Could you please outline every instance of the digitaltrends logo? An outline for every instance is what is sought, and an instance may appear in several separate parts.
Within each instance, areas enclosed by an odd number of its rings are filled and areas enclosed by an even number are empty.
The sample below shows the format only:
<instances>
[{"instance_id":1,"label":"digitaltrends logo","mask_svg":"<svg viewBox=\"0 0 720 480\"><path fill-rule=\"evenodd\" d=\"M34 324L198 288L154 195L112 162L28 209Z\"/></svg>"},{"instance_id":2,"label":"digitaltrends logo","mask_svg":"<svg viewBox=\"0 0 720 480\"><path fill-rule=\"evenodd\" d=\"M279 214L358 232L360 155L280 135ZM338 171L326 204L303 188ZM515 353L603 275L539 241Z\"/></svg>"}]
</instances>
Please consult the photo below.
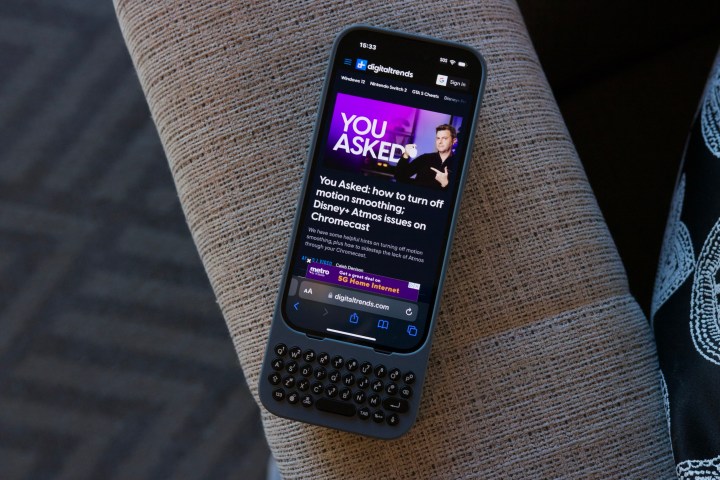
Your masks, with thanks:
<instances>
[{"instance_id":1,"label":"digitaltrends logo","mask_svg":"<svg viewBox=\"0 0 720 480\"><path fill-rule=\"evenodd\" d=\"M358 58L356 61L355 68L356 70L365 71L367 68L367 64L368 64L367 60Z\"/></svg>"}]
</instances>

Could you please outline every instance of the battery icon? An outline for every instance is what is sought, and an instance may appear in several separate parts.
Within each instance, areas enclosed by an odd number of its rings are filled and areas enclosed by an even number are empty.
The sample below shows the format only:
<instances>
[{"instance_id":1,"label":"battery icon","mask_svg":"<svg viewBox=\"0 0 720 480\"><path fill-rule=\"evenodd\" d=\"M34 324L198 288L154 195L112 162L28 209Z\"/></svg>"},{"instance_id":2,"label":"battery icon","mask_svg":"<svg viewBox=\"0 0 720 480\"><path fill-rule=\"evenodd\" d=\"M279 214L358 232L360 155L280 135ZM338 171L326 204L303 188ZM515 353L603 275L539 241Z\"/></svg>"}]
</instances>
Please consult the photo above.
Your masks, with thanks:
<instances>
[{"instance_id":1,"label":"battery icon","mask_svg":"<svg viewBox=\"0 0 720 480\"><path fill-rule=\"evenodd\" d=\"M466 67L466 63L461 61L459 63L458 61L458 66L461 67Z\"/></svg>"}]
</instances>

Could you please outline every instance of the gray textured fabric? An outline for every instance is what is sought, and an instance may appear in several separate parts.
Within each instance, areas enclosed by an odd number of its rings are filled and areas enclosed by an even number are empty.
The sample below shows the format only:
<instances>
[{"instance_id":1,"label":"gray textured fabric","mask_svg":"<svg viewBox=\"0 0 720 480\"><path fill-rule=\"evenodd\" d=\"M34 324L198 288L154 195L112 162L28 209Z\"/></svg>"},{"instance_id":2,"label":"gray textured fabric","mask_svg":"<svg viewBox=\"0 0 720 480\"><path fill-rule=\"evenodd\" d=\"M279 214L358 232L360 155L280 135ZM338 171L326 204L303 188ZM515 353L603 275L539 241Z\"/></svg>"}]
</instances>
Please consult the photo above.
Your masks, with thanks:
<instances>
[{"instance_id":1,"label":"gray textured fabric","mask_svg":"<svg viewBox=\"0 0 720 480\"><path fill-rule=\"evenodd\" d=\"M258 409L237 366L237 357L185 221L159 139L110 2L73 0L34 1L3 0L0 9L0 480L226 480L243 471L242 480L264 479L265 464L256 460L269 455Z\"/></svg>"},{"instance_id":2,"label":"gray textured fabric","mask_svg":"<svg viewBox=\"0 0 720 480\"><path fill-rule=\"evenodd\" d=\"M362 22L461 41L479 48L488 62L488 83L437 328L420 414L416 426L401 439L387 443L264 415L265 431L282 473L288 477L323 478L530 478L672 478L673 469L658 383L656 357L645 318L628 292L624 272L533 50L515 2L496 0L465 5L424 2L317 4L306 2L246 5L228 1L149 2L115 0L119 19L164 145L188 223L227 322L249 384L255 388L331 41L344 24Z\"/></svg>"}]
</instances>

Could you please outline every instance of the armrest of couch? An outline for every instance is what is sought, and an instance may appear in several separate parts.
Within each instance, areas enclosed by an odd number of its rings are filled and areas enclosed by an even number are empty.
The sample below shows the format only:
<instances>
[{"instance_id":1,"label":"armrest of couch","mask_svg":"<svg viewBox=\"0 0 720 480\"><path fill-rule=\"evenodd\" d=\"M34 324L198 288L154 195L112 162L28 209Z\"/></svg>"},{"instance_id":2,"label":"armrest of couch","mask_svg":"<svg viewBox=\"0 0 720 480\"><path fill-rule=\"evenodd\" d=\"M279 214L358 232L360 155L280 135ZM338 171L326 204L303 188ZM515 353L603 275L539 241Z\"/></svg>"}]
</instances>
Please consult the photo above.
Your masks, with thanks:
<instances>
[{"instance_id":1,"label":"armrest of couch","mask_svg":"<svg viewBox=\"0 0 720 480\"><path fill-rule=\"evenodd\" d=\"M335 4L296 2L250 4L223 0L193 2L116 0L117 14L162 141L190 228L223 312L246 378L257 399L256 385L327 60L333 37L346 25L360 22L461 41L477 47L489 63L487 88L446 284L419 419L409 434L390 443L289 421L263 413L267 438L284 476L323 478L454 478L473 476L488 478L538 477L671 478L673 463L658 383L657 362L648 323L628 291L624 271L531 44L516 4L509 0L457 4L401 2Z\"/></svg>"}]
</instances>

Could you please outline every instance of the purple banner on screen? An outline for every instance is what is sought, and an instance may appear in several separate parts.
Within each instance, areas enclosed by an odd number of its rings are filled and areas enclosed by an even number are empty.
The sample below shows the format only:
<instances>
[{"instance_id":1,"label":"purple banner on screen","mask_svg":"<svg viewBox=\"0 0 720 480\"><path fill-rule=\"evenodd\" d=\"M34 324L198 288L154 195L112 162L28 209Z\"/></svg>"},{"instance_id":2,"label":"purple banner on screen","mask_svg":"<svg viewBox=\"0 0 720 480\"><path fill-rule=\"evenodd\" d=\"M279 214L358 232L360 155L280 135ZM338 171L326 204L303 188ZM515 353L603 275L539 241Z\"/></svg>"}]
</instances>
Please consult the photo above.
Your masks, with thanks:
<instances>
[{"instance_id":1,"label":"purple banner on screen","mask_svg":"<svg viewBox=\"0 0 720 480\"><path fill-rule=\"evenodd\" d=\"M419 284L369 273L365 272L361 272L329 265L314 263L309 263L307 269L306 278L344 287L397 298L415 302L417 301L420 287Z\"/></svg>"},{"instance_id":2,"label":"purple banner on screen","mask_svg":"<svg viewBox=\"0 0 720 480\"><path fill-rule=\"evenodd\" d=\"M346 94L337 93L327 139L324 161L325 166L348 171L361 172L379 162L394 167L404 152L404 146L411 143L417 145L417 151L421 154L435 152L436 127L442 124L452 124L460 133L462 129L462 118L444 113L430 111Z\"/></svg>"}]
</instances>

